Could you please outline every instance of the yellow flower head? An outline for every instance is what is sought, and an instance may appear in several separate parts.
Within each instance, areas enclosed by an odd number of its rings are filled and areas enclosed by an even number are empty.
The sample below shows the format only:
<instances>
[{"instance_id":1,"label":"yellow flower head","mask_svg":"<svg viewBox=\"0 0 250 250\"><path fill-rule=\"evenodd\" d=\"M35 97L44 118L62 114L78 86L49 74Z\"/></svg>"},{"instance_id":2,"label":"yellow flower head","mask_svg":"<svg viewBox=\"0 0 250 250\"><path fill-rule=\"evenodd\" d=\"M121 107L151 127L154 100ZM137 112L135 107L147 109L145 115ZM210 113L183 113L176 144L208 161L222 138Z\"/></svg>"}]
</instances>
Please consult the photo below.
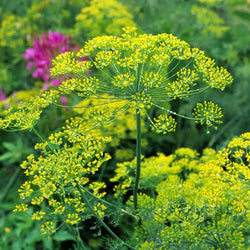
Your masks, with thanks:
<instances>
[{"instance_id":1,"label":"yellow flower head","mask_svg":"<svg viewBox=\"0 0 250 250\"><path fill-rule=\"evenodd\" d=\"M108 0L110 1L102 0L91 0L89 5L81 9L81 13L76 16L76 22L75 27L73 31L73 36L84 36L88 38L92 38L98 35L107 35L111 34L118 35L121 33L121 28L127 26L135 26L136 24L134 23L132 14L130 13L124 5L115 0Z\"/></svg>"},{"instance_id":2,"label":"yellow flower head","mask_svg":"<svg viewBox=\"0 0 250 250\"><path fill-rule=\"evenodd\" d=\"M178 115L164 108L162 104L177 99L187 98L192 95L199 93L209 88L215 88L223 90L228 85L232 83L232 77L225 69L215 66L215 62L210 58L205 56L204 52L197 49L193 49L184 41L180 40L171 34L160 34L156 35L146 34L137 34L136 28L132 27L123 28L123 33L120 37L116 36L100 36L88 41L78 53L69 52L58 56L53 62L54 67L50 70L53 76L59 76L63 74L68 79L64 81L60 87L60 92L69 94L73 92L80 96L98 98L102 99L103 95L112 96L111 100L124 101L129 105L124 107L134 107L139 110L145 112L152 107L160 108L164 111L171 114ZM214 104L208 102L202 105L200 103L194 113L195 118L203 124L216 127L215 123L220 123L219 120L222 116L220 109ZM159 132L174 131L176 125L173 117L165 115L156 119L155 121L151 120L152 128ZM89 61L81 61L84 57L89 57Z\"/></svg>"}]
</instances>

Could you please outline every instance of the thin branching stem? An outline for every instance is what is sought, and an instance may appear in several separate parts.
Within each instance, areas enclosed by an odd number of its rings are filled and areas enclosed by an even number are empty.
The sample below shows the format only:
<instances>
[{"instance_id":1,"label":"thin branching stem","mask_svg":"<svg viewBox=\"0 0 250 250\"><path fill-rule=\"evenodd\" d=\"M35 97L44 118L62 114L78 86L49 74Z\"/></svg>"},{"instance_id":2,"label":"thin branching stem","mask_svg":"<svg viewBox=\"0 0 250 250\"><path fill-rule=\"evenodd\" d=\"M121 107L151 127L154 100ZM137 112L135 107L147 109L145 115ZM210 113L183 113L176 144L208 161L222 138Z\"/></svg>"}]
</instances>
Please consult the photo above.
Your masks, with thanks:
<instances>
[{"instance_id":1,"label":"thin branching stem","mask_svg":"<svg viewBox=\"0 0 250 250\"><path fill-rule=\"evenodd\" d=\"M32 127L32 131L37 135L42 142L46 142L46 141L34 127ZM48 146L52 152L53 151L57 156L57 154L56 150L51 147L50 143L48 143Z\"/></svg>"},{"instance_id":2,"label":"thin branching stem","mask_svg":"<svg viewBox=\"0 0 250 250\"><path fill-rule=\"evenodd\" d=\"M118 207L113 204L95 195L87 189L83 187L81 188L87 193L93 197L106 205L111 207L117 210L118 209L119 209L120 212L128 215L129 216L133 217L135 219L139 219L136 216L123 209L122 209L116 208Z\"/></svg>"},{"instance_id":3,"label":"thin branching stem","mask_svg":"<svg viewBox=\"0 0 250 250\"><path fill-rule=\"evenodd\" d=\"M196 118L195 118L183 115L170 110L160 106L156 104L152 103L152 105L158 108L160 108L160 109L165 111L176 116L190 120L196 120L194 121L200 120L202 119Z\"/></svg>"}]
</instances>

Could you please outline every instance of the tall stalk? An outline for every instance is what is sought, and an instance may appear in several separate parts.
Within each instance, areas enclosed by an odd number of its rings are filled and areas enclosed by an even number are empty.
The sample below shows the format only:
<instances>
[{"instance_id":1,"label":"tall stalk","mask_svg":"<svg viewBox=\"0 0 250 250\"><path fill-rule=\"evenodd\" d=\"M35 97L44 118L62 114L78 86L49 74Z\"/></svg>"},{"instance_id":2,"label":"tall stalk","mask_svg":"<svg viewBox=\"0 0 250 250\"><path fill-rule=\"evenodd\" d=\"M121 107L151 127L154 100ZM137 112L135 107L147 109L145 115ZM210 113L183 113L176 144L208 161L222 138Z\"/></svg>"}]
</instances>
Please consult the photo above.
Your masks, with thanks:
<instances>
[{"instance_id":1,"label":"tall stalk","mask_svg":"<svg viewBox=\"0 0 250 250\"><path fill-rule=\"evenodd\" d=\"M139 183L141 167L141 115L140 110L138 107L136 110L136 169L135 184L133 192L134 202L134 208L137 209L137 196Z\"/></svg>"}]
</instances>

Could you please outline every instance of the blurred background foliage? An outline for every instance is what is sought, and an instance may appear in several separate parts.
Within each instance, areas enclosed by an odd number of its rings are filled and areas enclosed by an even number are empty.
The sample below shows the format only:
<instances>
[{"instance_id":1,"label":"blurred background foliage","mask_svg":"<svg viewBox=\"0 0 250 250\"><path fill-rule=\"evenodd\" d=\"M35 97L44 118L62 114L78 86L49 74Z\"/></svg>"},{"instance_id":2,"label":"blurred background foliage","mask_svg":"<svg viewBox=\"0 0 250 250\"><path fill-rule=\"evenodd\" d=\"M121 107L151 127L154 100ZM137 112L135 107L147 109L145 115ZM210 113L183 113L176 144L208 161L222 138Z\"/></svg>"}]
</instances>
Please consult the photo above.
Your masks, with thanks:
<instances>
[{"instance_id":1,"label":"blurred background foliage","mask_svg":"<svg viewBox=\"0 0 250 250\"><path fill-rule=\"evenodd\" d=\"M215 59L216 63L228 69L234 77L234 84L224 90L223 94L214 90L205 93L202 98L216 102L223 108L224 118L224 124L216 131L207 135L205 129L201 128L186 120L179 120L177 130L174 134L164 135L156 135L146 129L150 126L145 121L145 130L143 131L144 145L143 153L147 156L152 156L159 152L169 154L181 147L189 147L201 152L206 146L221 150L235 136L248 131L250 122L250 4L249 0L124 0L117 1L111 0L101 1L85 0L1 0L0 9L0 107L3 111L9 103L24 100L40 92L43 84L41 79L34 79L31 72L26 69L27 64L23 57L27 48L32 46L34 35L40 36L42 32L57 31L65 35L70 35L74 43L81 47L85 41L99 35L110 34L119 35L121 28L130 25L137 26L141 32L156 34L161 33L171 33L181 39L186 41L192 46L204 50L208 56ZM39 226L28 218L11 212L19 198L17 192L18 187L22 182L24 177L19 169L19 165L32 150L37 138L29 132L8 132L0 131L0 173L1 177L0 188L0 232L1 238L0 249L57 249L63 240L65 246L72 241L72 235L64 231L54 235L52 239L45 239L40 235ZM52 107L43 114L36 128L46 138L50 132L56 130L66 118L78 113L64 108ZM110 153L117 156L113 161L113 169L117 161L130 159L135 146L135 137L127 132L121 119L120 123L126 136L120 136L116 145L110 147ZM196 100L189 99L174 102L172 108L181 113L190 113ZM114 128L113 135L117 132Z\"/></svg>"}]
</instances>

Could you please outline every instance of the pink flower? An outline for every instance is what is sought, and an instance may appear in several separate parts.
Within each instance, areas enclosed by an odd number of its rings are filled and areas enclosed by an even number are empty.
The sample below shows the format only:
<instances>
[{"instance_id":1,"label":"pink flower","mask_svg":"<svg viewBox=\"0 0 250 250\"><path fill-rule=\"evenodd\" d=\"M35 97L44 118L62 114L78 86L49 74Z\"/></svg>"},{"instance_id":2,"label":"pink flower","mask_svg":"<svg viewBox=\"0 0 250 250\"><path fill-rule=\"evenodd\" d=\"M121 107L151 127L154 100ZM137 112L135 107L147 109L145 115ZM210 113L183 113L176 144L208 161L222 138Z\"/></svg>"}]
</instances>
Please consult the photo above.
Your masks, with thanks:
<instances>
[{"instance_id":1,"label":"pink flower","mask_svg":"<svg viewBox=\"0 0 250 250\"><path fill-rule=\"evenodd\" d=\"M56 86L61 84L61 81L57 79L55 79L51 81L51 86Z\"/></svg>"},{"instance_id":2,"label":"pink flower","mask_svg":"<svg viewBox=\"0 0 250 250\"><path fill-rule=\"evenodd\" d=\"M49 90L49 85L50 84L46 83L44 84L42 89L45 90Z\"/></svg>"},{"instance_id":3,"label":"pink flower","mask_svg":"<svg viewBox=\"0 0 250 250\"><path fill-rule=\"evenodd\" d=\"M64 105L68 104L67 103L67 98L65 96L61 96L60 99L61 103Z\"/></svg>"},{"instance_id":4,"label":"pink flower","mask_svg":"<svg viewBox=\"0 0 250 250\"><path fill-rule=\"evenodd\" d=\"M7 99L6 96L4 88L2 87L0 90L0 102L2 100L6 100Z\"/></svg>"},{"instance_id":5,"label":"pink flower","mask_svg":"<svg viewBox=\"0 0 250 250\"><path fill-rule=\"evenodd\" d=\"M78 50L77 45L72 45L71 37L69 36L66 37L58 32L49 31L47 35L44 31L39 38L35 35L34 38L33 47L27 49L23 56L28 63L27 66L27 70L35 69L32 74L34 78L41 78L46 83L44 89L48 89L48 81L52 86L61 85L61 80L53 79L50 73L50 69L52 61L58 54L63 53L67 51L74 50Z\"/></svg>"}]
</instances>

